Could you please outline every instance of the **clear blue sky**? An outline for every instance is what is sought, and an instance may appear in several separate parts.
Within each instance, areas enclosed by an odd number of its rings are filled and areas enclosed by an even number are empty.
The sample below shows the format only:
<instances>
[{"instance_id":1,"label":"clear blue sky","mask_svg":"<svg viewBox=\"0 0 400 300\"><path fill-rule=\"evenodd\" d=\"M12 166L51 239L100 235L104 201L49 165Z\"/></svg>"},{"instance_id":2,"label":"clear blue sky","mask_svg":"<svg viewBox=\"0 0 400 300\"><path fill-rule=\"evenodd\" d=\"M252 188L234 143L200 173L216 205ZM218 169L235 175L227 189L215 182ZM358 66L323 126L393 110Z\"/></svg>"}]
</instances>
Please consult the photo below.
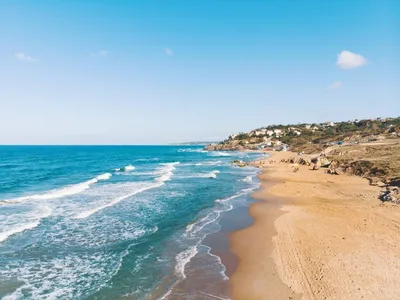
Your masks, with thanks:
<instances>
[{"instance_id":1,"label":"clear blue sky","mask_svg":"<svg viewBox=\"0 0 400 300\"><path fill-rule=\"evenodd\" d=\"M200 140L215 140L224 138L229 134L271 124L344 120L358 118L400 115L400 0L332 0L199 1L55 1L2 1L0 7L0 144L148 144Z\"/></svg>"}]
</instances>

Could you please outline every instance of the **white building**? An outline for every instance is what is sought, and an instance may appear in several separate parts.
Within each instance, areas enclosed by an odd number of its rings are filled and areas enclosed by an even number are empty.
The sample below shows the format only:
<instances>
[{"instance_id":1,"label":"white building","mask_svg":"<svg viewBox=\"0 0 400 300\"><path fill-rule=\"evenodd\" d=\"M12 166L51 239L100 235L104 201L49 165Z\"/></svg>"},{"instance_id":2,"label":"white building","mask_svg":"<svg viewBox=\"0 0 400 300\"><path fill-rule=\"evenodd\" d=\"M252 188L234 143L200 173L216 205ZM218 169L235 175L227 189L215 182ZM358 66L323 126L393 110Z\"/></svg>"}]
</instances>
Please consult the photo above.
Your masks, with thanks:
<instances>
[{"instance_id":1,"label":"white building","mask_svg":"<svg viewBox=\"0 0 400 300\"><path fill-rule=\"evenodd\" d=\"M314 131L319 130L319 127L318 126L314 126L310 129Z\"/></svg>"}]
</instances>

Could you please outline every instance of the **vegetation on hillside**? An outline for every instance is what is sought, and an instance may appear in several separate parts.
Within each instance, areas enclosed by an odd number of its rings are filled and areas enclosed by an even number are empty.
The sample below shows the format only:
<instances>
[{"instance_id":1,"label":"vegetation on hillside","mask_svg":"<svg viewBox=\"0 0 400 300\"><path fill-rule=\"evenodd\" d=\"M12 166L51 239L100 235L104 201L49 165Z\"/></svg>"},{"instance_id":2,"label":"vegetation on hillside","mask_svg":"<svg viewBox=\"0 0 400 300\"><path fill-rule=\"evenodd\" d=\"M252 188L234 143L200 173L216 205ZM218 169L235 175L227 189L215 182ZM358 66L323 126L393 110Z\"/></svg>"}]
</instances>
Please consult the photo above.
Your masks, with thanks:
<instances>
[{"instance_id":1,"label":"vegetation on hillside","mask_svg":"<svg viewBox=\"0 0 400 300\"><path fill-rule=\"evenodd\" d=\"M400 117L394 118L381 118L360 120L356 120L341 122L332 122L308 124L303 123L294 125L271 125L253 130L247 133L242 132L231 136L219 144L227 146L239 140L239 145L254 149L255 146L266 147L277 147L283 144L288 146L294 151L299 151L307 153L317 152L335 143L356 143L360 141L370 141L374 139L374 136L382 135L386 135L387 138L400 136Z\"/></svg>"}]
</instances>

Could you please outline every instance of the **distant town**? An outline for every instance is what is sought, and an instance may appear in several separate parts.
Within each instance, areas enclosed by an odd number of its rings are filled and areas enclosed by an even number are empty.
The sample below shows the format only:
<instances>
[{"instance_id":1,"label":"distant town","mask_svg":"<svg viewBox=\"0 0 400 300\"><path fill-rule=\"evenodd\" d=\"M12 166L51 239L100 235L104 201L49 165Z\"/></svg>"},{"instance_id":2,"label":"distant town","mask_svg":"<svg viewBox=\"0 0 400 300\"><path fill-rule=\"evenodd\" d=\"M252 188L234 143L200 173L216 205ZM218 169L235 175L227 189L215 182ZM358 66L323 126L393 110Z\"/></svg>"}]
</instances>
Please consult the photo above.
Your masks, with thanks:
<instances>
[{"instance_id":1,"label":"distant town","mask_svg":"<svg viewBox=\"0 0 400 300\"><path fill-rule=\"evenodd\" d=\"M290 147L295 150L297 148L309 148L308 151L311 152L329 144L367 141L385 137L400 137L400 117L389 117L387 118L380 118L359 120L358 119L340 122L335 122L313 123L309 124L305 123L294 125L272 125L255 129L247 133L243 132L231 135L225 140L219 143L213 143L206 147L209 150L239 150L250 149L254 150L259 149L282 150L286 150ZM309 144L314 146L304 147Z\"/></svg>"}]
</instances>

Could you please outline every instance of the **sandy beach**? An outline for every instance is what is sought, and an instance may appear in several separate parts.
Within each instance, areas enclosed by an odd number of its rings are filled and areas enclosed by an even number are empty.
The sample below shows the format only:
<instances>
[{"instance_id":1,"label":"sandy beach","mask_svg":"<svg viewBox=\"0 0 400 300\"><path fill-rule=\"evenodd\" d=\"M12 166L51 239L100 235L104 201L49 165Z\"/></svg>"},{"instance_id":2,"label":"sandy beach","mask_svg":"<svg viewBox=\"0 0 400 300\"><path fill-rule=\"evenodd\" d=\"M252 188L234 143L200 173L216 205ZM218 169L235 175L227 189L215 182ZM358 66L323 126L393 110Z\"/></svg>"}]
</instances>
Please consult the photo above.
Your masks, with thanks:
<instances>
[{"instance_id":1,"label":"sandy beach","mask_svg":"<svg viewBox=\"0 0 400 300\"><path fill-rule=\"evenodd\" d=\"M239 258L238 268L231 278L233 299L400 299L400 211L397 205L386 203L382 204L378 199L381 188L369 185L366 179L354 176L326 174L323 169L313 171L309 166L300 166L299 172L293 172L292 164L280 163L281 159L296 155L289 152L275 153L262 164L263 171L259 177L262 182L261 187L253 196L258 202L250 206L249 213L254 219L254 224L248 228L234 232L230 237L231 249Z\"/></svg>"}]
</instances>

